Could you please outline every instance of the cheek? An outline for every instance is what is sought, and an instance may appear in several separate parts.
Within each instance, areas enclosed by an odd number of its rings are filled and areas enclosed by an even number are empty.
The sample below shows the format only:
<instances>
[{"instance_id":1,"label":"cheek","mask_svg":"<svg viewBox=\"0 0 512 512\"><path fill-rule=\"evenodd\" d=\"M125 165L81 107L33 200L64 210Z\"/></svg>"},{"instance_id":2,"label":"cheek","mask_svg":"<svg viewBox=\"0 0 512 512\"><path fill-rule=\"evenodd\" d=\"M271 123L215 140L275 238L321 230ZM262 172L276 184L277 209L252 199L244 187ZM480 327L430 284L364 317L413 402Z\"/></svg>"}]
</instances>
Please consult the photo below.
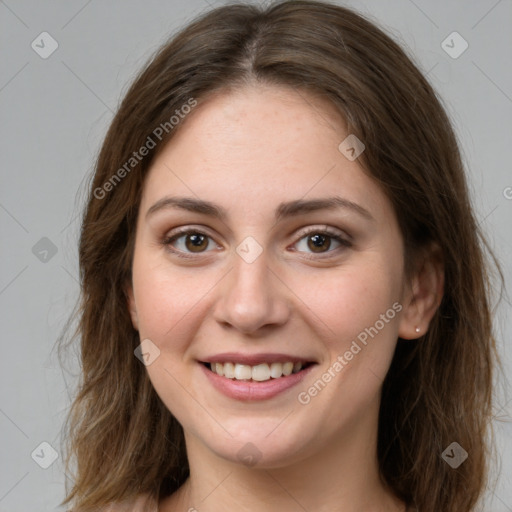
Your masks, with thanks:
<instances>
[{"instance_id":1,"label":"cheek","mask_svg":"<svg viewBox=\"0 0 512 512\"><path fill-rule=\"evenodd\" d=\"M401 274L399 265L400 259L385 259L375 253L352 264L323 274L318 272L314 278L308 280L309 286L300 285L297 279L297 292L311 312L309 316L318 328L317 335L322 336L327 357L323 370L329 374L324 377L329 382L316 404L324 404L335 417L359 413L375 399L391 363L398 335L398 318L402 308L399 295Z\"/></svg>"},{"instance_id":2,"label":"cheek","mask_svg":"<svg viewBox=\"0 0 512 512\"><path fill-rule=\"evenodd\" d=\"M327 336L335 337L333 344L355 338L364 329L374 325L381 315L386 313L399 298L398 273L396 268L375 261L370 264L362 263L343 268L331 269L327 272L318 272L309 275L307 279L297 278L293 288L298 296L324 326Z\"/></svg>"},{"instance_id":3,"label":"cheek","mask_svg":"<svg viewBox=\"0 0 512 512\"><path fill-rule=\"evenodd\" d=\"M161 261L155 263L154 259L146 255L142 255L134 257L133 270L133 282L136 293L136 300L140 340L149 339L158 347L159 354L146 369L153 386L159 396L168 409L175 415L181 423L194 430L194 416L200 417L205 412L186 390L192 390L193 378L190 365L184 365L183 361L206 312L208 293L218 280L205 274L198 277L195 269L196 274L173 271L171 265ZM212 430L212 435L220 435Z\"/></svg>"},{"instance_id":4,"label":"cheek","mask_svg":"<svg viewBox=\"0 0 512 512\"><path fill-rule=\"evenodd\" d=\"M375 264L341 269L337 272L318 276L297 291L309 311L310 322L315 325L317 337L322 337L327 357L318 380L310 387L302 387L299 402L303 404L313 403L324 421L323 428L337 430L352 417L362 414L375 402L392 360L398 335L398 320L401 309L398 280L401 274L392 266Z\"/></svg>"},{"instance_id":5,"label":"cheek","mask_svg":"<svg viewBox=\"0 0 512 512\"><path fill-rule=\"evenodd\" d=\"M162 260L155 262L152 258L142 255L134 259L133 270L133 282L136 295L136 303L140 335L141 339L149 338L162 350L175 352L182 350L185 343L184 329L190 332L190 328L197 324L197 316L201 310L201 306L210 291L215 284L214 276L205 273L198 275L197 268L189 272L179 272L173 271L171 265Z\"/></svg>"}]
</instances>

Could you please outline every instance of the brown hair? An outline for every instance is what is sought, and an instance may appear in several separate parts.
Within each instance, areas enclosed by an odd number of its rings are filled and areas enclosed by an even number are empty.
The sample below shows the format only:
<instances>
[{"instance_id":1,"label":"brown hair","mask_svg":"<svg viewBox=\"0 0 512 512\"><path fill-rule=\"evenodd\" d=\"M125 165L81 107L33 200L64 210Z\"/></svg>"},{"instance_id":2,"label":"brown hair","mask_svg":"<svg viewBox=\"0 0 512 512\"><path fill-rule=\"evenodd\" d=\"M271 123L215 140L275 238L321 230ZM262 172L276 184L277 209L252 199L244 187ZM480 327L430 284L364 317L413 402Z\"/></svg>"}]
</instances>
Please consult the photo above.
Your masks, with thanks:
<instances>
[{"instance_id":1,"label":"brown hair","mask_svg":"<svg viewBox=\"0 0 512 512\"><path fill-rule=\"evenodd\" d=\"M98 158L82 226L79 250L81 297L76 313L80 321L74 334L81 337L81 380L66 425L69 429L67 472L73 457L76 464L74 484L65 501L84 511L146 493L158 500L174 492L189 476L182 428L156 394L144 367L133 353L140 341L129 314L123 287L130 280L136 221L144 179L155 155L180 127L179 123L165 132L156 149L129 167L125 165L154 132L192 99L200 104L208 95L251 83L275 84L329 99L347 121L349 130L367 146L359 161L384 190L394 207L405 242L406 262L432 241L441 247L445 271L445 294L427 332L417 343L399 340L392 364L384 383L378 434L378 457L382 479L408 504L415 504L421 512L472 511L485 487L488 471L493 373L497 358L491 324L489 267L484 252L486 245L472 211L457 141L445 111L431 86L399 45L367 19L346 8L320 1L282 1L264 8L245 4L228 4L201 15L162 47L133 83L113 119ZM452 469L440 455L455 440L470 456L458 469Z\"/></svg>"}]
</instances>

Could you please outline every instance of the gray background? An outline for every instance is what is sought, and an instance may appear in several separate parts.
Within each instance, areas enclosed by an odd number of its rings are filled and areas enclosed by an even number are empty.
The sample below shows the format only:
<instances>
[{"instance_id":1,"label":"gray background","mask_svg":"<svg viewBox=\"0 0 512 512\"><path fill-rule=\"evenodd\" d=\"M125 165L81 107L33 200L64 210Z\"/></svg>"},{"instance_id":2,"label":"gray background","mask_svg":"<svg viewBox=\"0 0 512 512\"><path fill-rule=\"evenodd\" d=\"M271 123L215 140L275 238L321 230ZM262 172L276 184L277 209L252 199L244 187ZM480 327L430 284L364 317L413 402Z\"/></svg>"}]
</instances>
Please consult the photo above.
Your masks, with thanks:
<instances>
[{"instance_id":1,"label":"gray background","mask_svg":"<svg viewBox=\"0 0 512 512\"><path fill-rule=\"evenodd\" d=\"M197 14L221 3L210 0L168 1L26 1L0 0L1 75L0 90L2 185L0 192L0 224L2 244L0 284L1 325L5 326L2 343L0 401L0 512L64 510L57 505L64 496L64 479L61 456L45 470L38 464L51 463L51 448L40 443L47 442L60 454L60 433L75 382L73 372L63 372L53 348L78 294L77 245L80 209L96 153L118 103L137 70L167 37ZM451 1L402 0L341 2L368 15L406 47L440 93L459 135L478 217L504 267L506 282L511 283L512 176L509 168L512 120L512 4L511 0ZM512 399L507 379L501 377L495 424L502 471L495 487L489 490L483 510L497 512L512 511L512 426L504 420L512 417ZM510 344L511 323L507 316L510 306L505 300L496 312L497 335L506 373L512 369ZM454 31L458 31L470 46L457 59L448 55L440 44ZM30 45L45 30L58 42L58 49L44 60ZM460 42L454 41L454 52L461 48ZM76 372L76 359L68 362ZM45 52L51 47L45 38Z\"/></svg>"}]
</instances>

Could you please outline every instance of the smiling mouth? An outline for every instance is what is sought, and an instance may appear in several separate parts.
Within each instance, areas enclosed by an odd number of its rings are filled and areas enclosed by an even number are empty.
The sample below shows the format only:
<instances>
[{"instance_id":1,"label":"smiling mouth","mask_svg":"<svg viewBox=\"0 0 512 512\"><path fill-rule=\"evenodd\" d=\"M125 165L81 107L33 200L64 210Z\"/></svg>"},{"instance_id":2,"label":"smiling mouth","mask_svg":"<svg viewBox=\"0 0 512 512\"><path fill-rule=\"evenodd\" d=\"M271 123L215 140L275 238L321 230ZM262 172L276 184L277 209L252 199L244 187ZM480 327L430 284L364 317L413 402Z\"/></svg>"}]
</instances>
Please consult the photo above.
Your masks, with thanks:
<instances>
[{"instance_id":1,"label":"smiling mouth","mask_svg":"<svg viewBox=\"0 0 512 512\"><path fill-rule=\"evenodd\" d=\"M266 363L262 363L254 366L229 362L223 363L217 363L204 362L202 363L207 369L220 376L232 380L258 382L263 382L280 379L289 375L299 373L315 363L311 362L290 362L281 363L276 361L270 364Z\"/></svg>"}]
</instances>

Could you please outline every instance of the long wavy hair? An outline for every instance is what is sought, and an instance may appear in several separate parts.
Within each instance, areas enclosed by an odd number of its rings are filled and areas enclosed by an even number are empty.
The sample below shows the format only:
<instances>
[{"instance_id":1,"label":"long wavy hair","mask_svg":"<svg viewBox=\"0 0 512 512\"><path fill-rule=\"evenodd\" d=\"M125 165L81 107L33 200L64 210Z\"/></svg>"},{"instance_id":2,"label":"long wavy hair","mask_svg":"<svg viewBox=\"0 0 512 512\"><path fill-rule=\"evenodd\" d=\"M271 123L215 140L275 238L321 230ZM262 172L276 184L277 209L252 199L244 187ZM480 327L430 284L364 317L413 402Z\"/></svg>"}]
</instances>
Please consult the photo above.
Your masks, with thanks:
<instances>
[{"instance_id":1,"label":"long wavy hair","mask_svg":"<svg viewBox=\"0 0 512 512\"><path fill-rule=\"evenodd\" d=\"M72 504L76 512L94 510L109 503L133 499L144 492L157 501L175 492L189 475L182 427L160 400L134 350L141 343L129 315L124 285L130 282L136 222L145 177L155 156L180 128L185 105L204 101L209 95L256 83L287 86L298 92L325 98L345 117L350 131L366 144L358 162L379 185L394 206L405 244L405 261L410 262L428 245L435 242L442 250L445 273L445 294L427 333L415 342L398 341L394 358L384 382L378 431L378 461L382 478L406 504L415 504L421 512L465 512L474 510L488 479L492 448L491 408L493 400L493 376L499 360L496 352L491 313L493 266L503 275L475 220L456 136L440 99L404 49L372 22L349 9L325 1L280 1L265 7L234 2L203 13L168 41L150 60L131 85L117 111L103 143L89 187L79 243L80 297L72 316L77 325L64 349L79 337L81 374L66 423L66 472L74 483L62 504ZM455 470L440 455L454 440L470 454L466 461ZM148 145L148 136L157 144L135 163L133 153ZM172 115L179 121L171 126Z\"/></svg>"}]
</instances>

